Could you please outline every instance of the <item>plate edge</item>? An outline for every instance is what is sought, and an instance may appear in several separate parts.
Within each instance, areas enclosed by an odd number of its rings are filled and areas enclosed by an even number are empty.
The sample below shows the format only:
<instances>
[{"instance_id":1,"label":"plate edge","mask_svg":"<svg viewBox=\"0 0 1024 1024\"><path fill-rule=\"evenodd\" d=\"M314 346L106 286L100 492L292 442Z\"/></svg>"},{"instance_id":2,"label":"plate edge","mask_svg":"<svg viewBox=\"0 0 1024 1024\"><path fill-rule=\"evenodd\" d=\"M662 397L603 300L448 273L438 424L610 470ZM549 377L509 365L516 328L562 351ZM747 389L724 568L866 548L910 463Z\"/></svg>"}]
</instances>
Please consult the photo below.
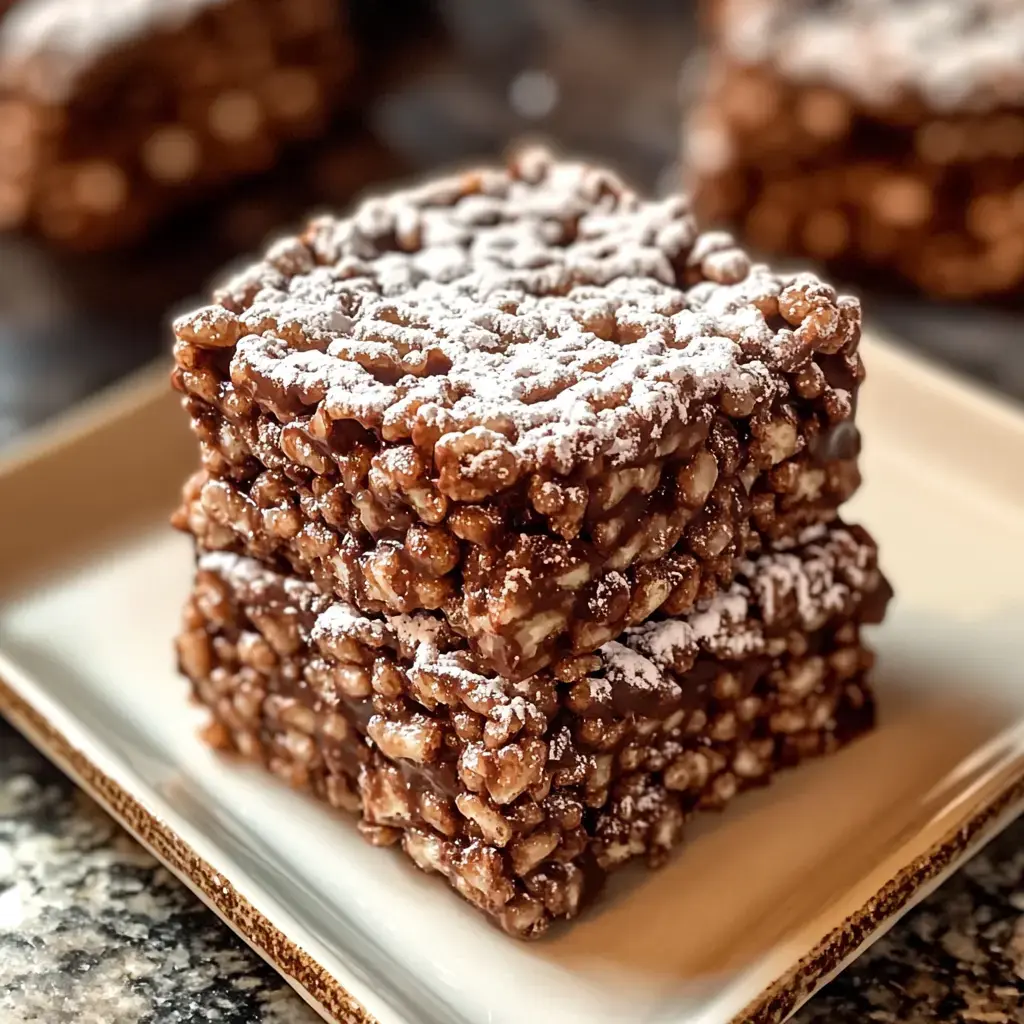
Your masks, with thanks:
<instances>
[{"instance_id":1,"label":"plate edge","mask_svg":"<svg viewBox=\"0 0 1024 1024\"><path fill-rule=\"evenodd\" d=\"M173 363L168 357L160 356L90 393L41 423L36 424L17 436L0 450L0 477L5 477L32 463L40 461L81 439L97 432L137 410L151 405L160 398L172 396L169 380Z\"/></svg>"},{"instance_id":2,"label":"plate edge","mask_svg":"<svg viewBox=\"0 0 1024 1024\"><path fill-rule=\"evenodd\" d=\"M857 910L832 929L790 969L773 981L737 1015L728 1024L781 1024L892 926L943 881L943 877L955 870L1007 827L1015 815L1008 815L1015 806L1024 803L1024 772L1019 770L1007 778L988 800L958 825L951 828L925 851L886 882Z\"/></svg>"},{"instance_id":3,"label":"plate edge","mask_svg":"<svg viewBox=\"0 0 1024 1024\"><path fill-rule=\"evenodd\" d=\"M79 750L28 701L0 675L0 710L19 731L70 775L94 800L195 894L271 966L281 974L313 1008L344 1024L382 1024L322 965L286 935L174 831Z\"/></svg>"}]
</instances>

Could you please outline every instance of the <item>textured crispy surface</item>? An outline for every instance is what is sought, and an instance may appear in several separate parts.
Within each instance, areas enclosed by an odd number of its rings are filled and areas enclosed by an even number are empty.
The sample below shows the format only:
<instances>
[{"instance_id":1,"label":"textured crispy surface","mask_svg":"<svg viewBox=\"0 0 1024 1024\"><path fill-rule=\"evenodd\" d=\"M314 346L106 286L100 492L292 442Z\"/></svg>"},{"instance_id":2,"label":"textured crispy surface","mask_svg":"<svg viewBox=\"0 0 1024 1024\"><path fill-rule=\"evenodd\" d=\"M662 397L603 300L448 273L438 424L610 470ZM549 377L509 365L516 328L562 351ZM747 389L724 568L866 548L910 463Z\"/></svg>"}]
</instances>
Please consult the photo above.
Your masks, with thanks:
<instances>
[{"instance_id":1,"label":"textured crispy surface","mask_svg":"<svg viewBox=\"0 0 1024 1024\"><path fill-rule=\"evenodd\" d=\"M854 354L859 333L860 306L810 275L779 277L755 265L724 234L698 234L686 199L643 201L606 170L560 162L533 151L519 155L507 171L484 169L366 202L349 218L315 220L302 237L283 241L218 293L214 304L177 320L178 387L211 403L252 403L284 424L306 414L315 439L332 448L332 425L353 424L391 444L411 444L434 459L439 490L453 500L474 501L505 491L531 472L546 468L563 475L600 456L616 467L647 462L703 404L722 402L743 418L765 413L792 389L784 375L807 367L815 354Z\"/></svg>"},{"instance_id":2,"label":"textured crispy surface","mask_svg":"<svg viewBox=\"0 0 1024 1024\"><path fill-rule=\"evenodd\" d=\"M571 539L545 532L520 532L499 517L476 510L436 525L417 523L383 509L375 534L364 529L370 502L316 478L309 484L295 481L280 470L263 471L250 481L236 481L203 471L188 483L176 522L208 549L236 550L312 578L324 589L366 612L440 609L497 671L522 677L568 653L585 653L657 611L678 615L731 581L738 558L761 548L764 541L794 535L809 524L831 521L839 504L854 491L860 479L854 459L815 460L804 451L765 474L748 496L739 467L747 460L724 449L718 432L693 454L639 471L614 473L594 488L594 525ZM624 501L629 489L639 484L644 489ZM599 517L604 505L614 509L614 515Z\"/></svg>"},{"instance_id":3,"label":"textured crispy surface","mask_svg":"<svg viewBox=\"0 0 1024 1024\"><path fill-rule=\"evenodd\" d=\"M214 712L213 740L257 759L294 786L308 786L336 806L358 811L367 837L380 844L400 841L421 867L445 874L456 888L515 934L536 935L554 917L574 915L594 878L639 854L657 863L679 840L684 819L699 808L722 807L740 788L765 782L777 768L835 747L870 724L873 706L863 678L873 659L859 642L858 622L879 618L886 598L870 539L855 527L812 532L800 546L745 565L735 585L688 616L644 624L590 656L563 662L556 670L518 683L486 674L440 616L367 617L325 597L312 585L270 572L252 560L220 553L202 555L178 650L197 695Z\"/></svg>"}]
</instances>

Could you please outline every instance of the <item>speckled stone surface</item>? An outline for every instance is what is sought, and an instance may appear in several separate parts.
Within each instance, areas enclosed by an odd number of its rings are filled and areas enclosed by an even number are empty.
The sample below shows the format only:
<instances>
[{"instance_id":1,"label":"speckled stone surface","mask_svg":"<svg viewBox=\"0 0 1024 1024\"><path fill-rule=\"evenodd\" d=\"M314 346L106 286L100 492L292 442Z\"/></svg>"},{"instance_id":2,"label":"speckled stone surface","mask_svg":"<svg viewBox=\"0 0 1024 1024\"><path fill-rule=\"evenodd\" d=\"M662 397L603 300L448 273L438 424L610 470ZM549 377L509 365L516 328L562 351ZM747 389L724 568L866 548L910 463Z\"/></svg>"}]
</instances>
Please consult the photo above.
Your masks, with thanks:
<instances>
[{"instance_id":1,"label":"speckled stone surface","mask_svg":"<svg viewBox=\"0 0 1024 1024\"><path fill-rule=\"evenodd\" d=\"M320 1020L269 967L73 784L0 720L0 1024L311 1024Z\"/></svg>"},{"instance_id":2,"label":"speckled stone surface","mask_svg":"<svg viewBox=\"0 0 1024 1024\"><path fill-rule=\"evenodd\" d=\"M283 981L85 796L0 720L0 1024L312 1024L318 1019ZM1022 819L799 1013L799 1024L843 1024L948 1022L1024 1023L1024 823Z\"/></svg>"}]
</instances>

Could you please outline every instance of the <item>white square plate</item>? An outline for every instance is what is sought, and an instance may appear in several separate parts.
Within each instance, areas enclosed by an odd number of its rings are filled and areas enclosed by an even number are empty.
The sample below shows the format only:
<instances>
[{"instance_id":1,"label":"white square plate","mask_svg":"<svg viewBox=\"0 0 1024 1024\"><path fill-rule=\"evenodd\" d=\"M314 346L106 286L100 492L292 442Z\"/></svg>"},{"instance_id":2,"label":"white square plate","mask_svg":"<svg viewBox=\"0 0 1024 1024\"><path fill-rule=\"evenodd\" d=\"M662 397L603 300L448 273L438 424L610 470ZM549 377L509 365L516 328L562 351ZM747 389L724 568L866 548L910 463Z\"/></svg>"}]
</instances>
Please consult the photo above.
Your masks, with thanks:
<instances>
[{"instance_id":1,"label":"white square plate","mask_svg":"<svg viewBox=\"0 0 1024 1024\"><path fill-rule=\"evenodd\" d=\"M1024 616L1024 419L1013 410L879 342L864 343L869 376L861 411L867 484L847 516L874 531L898 595L886 624L876 632L881 728L839 755L799 769L692 827L688 843L662 872L626 871L581 921L535 945L520 944L497 932L436 879L421 875L398 854L367 847L347 821L262 774L208 752L195 735L201 720L174 668L171 643L191 572L189 544L164 526L178 487L196 458L181 415L160 374L146 376L71 418L1 468L0 709L73 775L327 1016L386 1024L449 1022L601 1024L617 1021L698 1024L780 1020L1024 807L1024 694L1020 624Z\"/></svg>"}]
</instances>

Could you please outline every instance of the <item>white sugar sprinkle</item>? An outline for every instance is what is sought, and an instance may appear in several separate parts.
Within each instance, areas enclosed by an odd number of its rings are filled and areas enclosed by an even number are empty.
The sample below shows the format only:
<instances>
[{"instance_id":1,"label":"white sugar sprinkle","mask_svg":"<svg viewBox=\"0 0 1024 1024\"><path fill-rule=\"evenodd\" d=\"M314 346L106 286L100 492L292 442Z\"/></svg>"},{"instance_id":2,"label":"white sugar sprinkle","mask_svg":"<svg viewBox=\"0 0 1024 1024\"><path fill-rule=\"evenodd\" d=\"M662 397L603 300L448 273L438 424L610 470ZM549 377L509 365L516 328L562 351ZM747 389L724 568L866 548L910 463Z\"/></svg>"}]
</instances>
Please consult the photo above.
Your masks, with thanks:
<instances>
[{"instance_id":1,"label":"white sugar sprinkle","mask_svg":"<svg viewBox=\"0 0 1024 1024\"><path fill-rule=\"evenodd\" d=\"M396 441L417 435L451 436L495 423L474 459L479 469L505 466L509 453L521 473L544 467L564 475L602 454L615 466L645 457L671 423L688 422L695 407L727 392L767 404L788 388L782 367L808 354L793 330L775 330L761 310L795 283L835 312L836 293L811 275L777 275L750 260L724 232L698 233L687 199L643 200L609 172L540 155L519 158L511 171L485 170L368 200L350 218L320 218L278 258L272 253L218 290L214 306L181 318L175 328L192 338L219 318L233 318L240 335L232 356L231 378L273 413L276 395L286 394L333 420L353 420ZM698 282L681 288L681 273ZM280 266L298 266L289 277Z\"/></svg>"},{"instance_id":2,"label":"white sugar sprinkle","mask_svg":"<svg viewBox=\"0 0 1024 1024\"><path fill-rule=\"evenodd\" d=\"M1013 0L836 0L824 5L817 0L727 0L721 13L722 41L734 57L751 64L774 62L785 75L797 79L830 83L871 103L890 104L907 91L915 92L936 110L985 109L1019 103L1024 95L1024 6Z\"/></svg>"},{"instance_id":3,"label":"white sugar sprinkle","mask_svg":"<svg viewBox=\"0 0 1024 1024\"><path fill-rule=\"evenodd\" d=\"M599 674L587 680L591 696L603 705L613 702L617 687L671 697L679 693L672 665L702 650L715 657L737 661L765 650L765 628L781 625L810 632L852 612L860 600L879 584L873 543L841 527L817 527L804 533L796 544L740 564L735 583L684 617L648 622L627 630L619 640L607 643L596 652L601 662ZM349 638L376 646L391 646L413 660L409 671L425 671L456 686L466 701L487 706L494 722L526 721L541 712L522 694L529 689L473 670L465 652L444 652L438 645L444 629L442 618L428 613L371 617L336 601L317 614L309 636L313 641ZM303 608L315 608L315 598L323 599L313 584L279 576L252 559L219 552L201 554L198 568L217 574L245 600L272 595L275 587Z\"/></svg>"}]
</instances>

